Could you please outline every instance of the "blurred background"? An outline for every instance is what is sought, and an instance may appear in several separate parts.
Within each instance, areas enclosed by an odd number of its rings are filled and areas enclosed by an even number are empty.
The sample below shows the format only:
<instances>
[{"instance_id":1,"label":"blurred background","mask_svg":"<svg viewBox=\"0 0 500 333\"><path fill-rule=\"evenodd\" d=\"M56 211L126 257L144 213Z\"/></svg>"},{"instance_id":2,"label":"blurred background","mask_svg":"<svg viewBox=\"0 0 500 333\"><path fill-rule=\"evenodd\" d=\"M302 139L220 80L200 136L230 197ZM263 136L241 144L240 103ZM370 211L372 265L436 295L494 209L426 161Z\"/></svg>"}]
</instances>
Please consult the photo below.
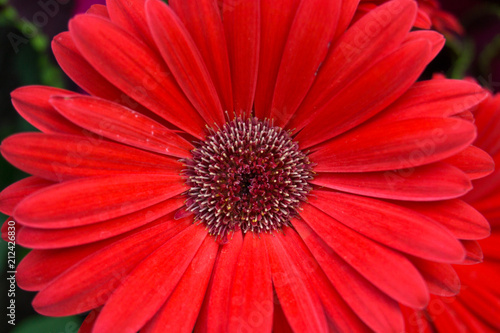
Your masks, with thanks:
<instances>
[{"instance_id":1,"label":"blurred background","mask_svg":"<svg viewBox=\"0 0 500 333\"><path fill-rule=\"evenodd\" d=\"M46 85L73 90L77 89L58 67L50 49L50 42L53 36L67 29L68 20L74 15L84 12L93 4L104 4L105 0L18 0L14 1L0 0L0 140L19 132L34 131L36 130L19 116L11 105L10 92L18 87L28 85ZM429 79L435 72L444 74L450 78L461 78L468 76L474 78L482 85L496 92L500 92L500 2L496 0L441 0L441 9L457 18L460 26L450 29L449 18L445 15L438 15L432 21L435 28L446 35L447 43L443 50L422 75L422 79ZM23 291L17 288L15 297L16 305L16 327L8 326L6 314L2 314L0 325L0 332L41 333L77 332L83 317L79 316L60 318L50 318L37 315L30 306L31 301L35 294ZM8 287L6 270L7 245L3 240L0 244L0 267L2 275L0 282L1 307L4 313L9 300L7 296ZM0 157L0 190L27 175L9 165L4 159ZM16 262L19 262L28 250L16 246ZM427 3L434 4L435 0L421 0L422 6ZM6 221L8 217L0 213L0 222Z\"/></svg>"}]
</instances>

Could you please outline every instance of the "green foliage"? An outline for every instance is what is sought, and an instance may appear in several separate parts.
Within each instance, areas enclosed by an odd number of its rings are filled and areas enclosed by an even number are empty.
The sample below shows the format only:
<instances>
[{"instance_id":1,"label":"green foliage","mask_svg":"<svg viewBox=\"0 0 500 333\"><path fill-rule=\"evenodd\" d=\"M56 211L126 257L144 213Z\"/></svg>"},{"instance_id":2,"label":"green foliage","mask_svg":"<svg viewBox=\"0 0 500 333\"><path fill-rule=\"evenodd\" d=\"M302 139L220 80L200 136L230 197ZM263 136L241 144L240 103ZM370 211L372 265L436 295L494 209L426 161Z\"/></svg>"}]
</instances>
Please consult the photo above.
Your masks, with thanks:
<instances>
[{"instance_id":1,"label":"green foliage","mask_svg":"<svg viewBox=\"0 0 500 333\"><path fill-rule=\"evenodd\" d=\"M81 319L75 316L67 317L60 317L56 318L52 317L47 317L36 315L25 319L20 323L16 325L12 332L13 333L32 333L36 332L53 333L77 333L79 328L81 324Z\"/></svg>"}]
</instances>

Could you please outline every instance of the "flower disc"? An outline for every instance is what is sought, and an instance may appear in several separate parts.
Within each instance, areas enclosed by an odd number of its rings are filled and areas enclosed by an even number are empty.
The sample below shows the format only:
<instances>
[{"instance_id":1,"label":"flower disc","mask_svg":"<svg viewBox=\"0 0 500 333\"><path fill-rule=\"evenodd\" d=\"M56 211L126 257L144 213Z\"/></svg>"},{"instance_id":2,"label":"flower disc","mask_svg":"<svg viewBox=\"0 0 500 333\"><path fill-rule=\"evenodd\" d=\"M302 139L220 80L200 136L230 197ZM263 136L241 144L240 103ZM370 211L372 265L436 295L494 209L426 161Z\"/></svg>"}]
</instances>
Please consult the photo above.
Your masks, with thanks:
<instances>
[{"instance_id":1,"label":"flower disc","mask_svg":"<svg viewBox=\"0 0 500 333\"><path fill-rule=\"evenodd\" d=\"M196 218L206 224L211 234L225 239L228 232L240 229L244 232L250 231L255 232L278 230L283 226L290 225L290 218L296 215L296 211L301 201L305 201L307 195L312 188L308 182L313 179L312 165L306 154L299 149L298 143L293 141L289 133L278 127L273 126L269 121L261 121L256 118L245 120L237 118L217 130L211 129L207 139L192 151L193 158L185 161L186 165L187 184L191 187L188 193L189 199L187 204L188 210L196 213Z\"/></svg>"}]
</instances>

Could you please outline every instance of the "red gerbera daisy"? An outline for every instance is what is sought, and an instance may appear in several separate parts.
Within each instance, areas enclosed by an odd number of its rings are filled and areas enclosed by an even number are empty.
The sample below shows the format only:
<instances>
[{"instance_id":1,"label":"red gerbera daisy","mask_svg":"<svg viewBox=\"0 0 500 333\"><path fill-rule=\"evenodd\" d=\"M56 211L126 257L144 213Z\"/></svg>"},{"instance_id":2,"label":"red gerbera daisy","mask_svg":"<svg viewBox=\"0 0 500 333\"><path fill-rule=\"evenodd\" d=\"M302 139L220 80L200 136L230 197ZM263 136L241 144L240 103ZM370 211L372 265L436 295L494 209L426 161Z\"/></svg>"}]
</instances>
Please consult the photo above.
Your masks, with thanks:
<instances>
[{"instance_id":1,"label":"red gerbera daisy","mask_svg":"<svg viewBox=\"0 0 500 333\"><path fill-rule=\"evenodd\" d=\"M13 102L19 113L44 133L24 133L7 138L1 145L2 155L15 166L33 175L5 189L0 195L0 209L18 222L17 243L35 249L18 265L18 283L23 289L39 291L32 304L43 315L62 316L93 310L84 328L99 332L213 331L269 331L290 327L295 331L403 331L404 323L399 303L421 310L427 306L435 272L465 259L468 239L487 237L489 225L472 207L456 199L471 189L471 180L488 174L493 168L490 156L471 145L477 133L467 111L488 95L474 83L453 80L414 82L443 45L443 36L431 31L410 31L417 15L416 3L409 0L394 0L373 10L351 25L358 2L325 0L279 1L222 1L221 6L210 0L133 1L107 0L107 7L97 6L70 22L69 30L53 39L53 50L62 68L89 96L49 87L25 87L12 92Z\"/></svg>"},{"instance_id":2,"label":"red gerbera daisy","mask_svg":"<svg viewBox=\"0 0 500 333\"><path fill-rule=\"evenodd\" d=\"M493 156L497 167L494 173L483 179L474 181L474 190L468 193L464 200L481 212L487 218L491 225L491 236L478 242L473 240L468 240L468 260L464 263L473 264L482 263L470 266L454 265L455 274L452 270L443 271L437 276L437 280L444 280L451 277L456 281L461 280L461 291L456 297L441 297L450 296L443 292L431 298L429 305L424 311L405 311L406 329L410 332L422 332L428 330L432 327L440 332L498 332L500 328L498 317L500 310L500 290L498 282L500 278L500 184L500 139L500 94L489 96L474 112L479 135L474 143Z\"/></svg>"}]
</instances>

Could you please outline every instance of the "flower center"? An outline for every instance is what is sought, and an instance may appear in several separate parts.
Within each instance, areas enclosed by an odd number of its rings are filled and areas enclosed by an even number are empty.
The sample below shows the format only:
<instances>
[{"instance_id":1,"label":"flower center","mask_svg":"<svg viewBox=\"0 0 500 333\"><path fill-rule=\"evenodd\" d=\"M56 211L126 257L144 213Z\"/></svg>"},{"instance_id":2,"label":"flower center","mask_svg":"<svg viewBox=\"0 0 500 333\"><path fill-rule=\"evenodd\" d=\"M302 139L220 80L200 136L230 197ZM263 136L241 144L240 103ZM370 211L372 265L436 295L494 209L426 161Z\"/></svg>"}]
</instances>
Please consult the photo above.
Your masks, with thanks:
<instances>
[{"instance_id":1,"label":"flower center","mask_svg":"<svg viewBox=\"0 0 500 333\"><path fill-rule=\"evenodd\" d=\"M278 127L274 127L268 120L261 121L256 118L245 120L237 118L225 124L220 130L210 129L205 141L192 150L192 159L184 160L186 167L183 174L187 177L188 192L187 209L196 215L195 220L206 224L209 233L218 237L223 241L227 240L228 233L241 229L244 233L251 231L256 233L277 230L283 226L290 225L290 219L297 214L296 210L312 188L308 183L313 177L312 165L306 154L299 149L297 142L293 142L289 133Z\"/></svg>"}]
</instances>

